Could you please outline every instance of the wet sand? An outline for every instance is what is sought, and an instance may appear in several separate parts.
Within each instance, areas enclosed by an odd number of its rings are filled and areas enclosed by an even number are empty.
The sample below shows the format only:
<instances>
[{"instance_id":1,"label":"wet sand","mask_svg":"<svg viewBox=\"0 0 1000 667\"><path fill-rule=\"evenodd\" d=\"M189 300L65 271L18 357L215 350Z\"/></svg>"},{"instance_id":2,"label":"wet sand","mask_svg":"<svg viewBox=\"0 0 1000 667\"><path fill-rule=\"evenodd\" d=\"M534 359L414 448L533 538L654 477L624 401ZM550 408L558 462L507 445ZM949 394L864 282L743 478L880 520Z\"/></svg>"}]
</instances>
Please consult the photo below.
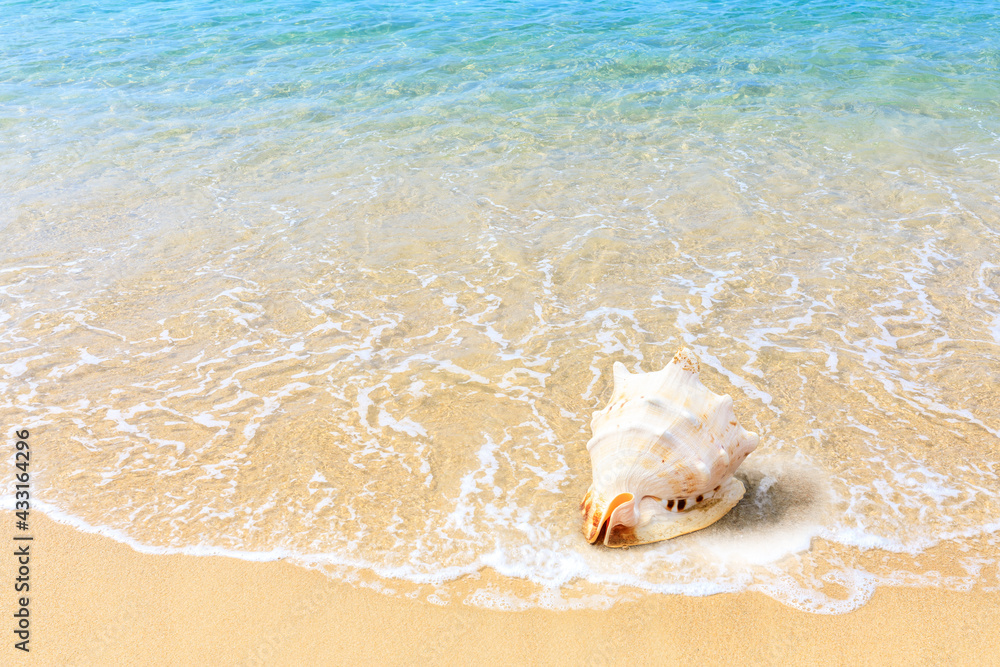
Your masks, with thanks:
<instances>
[{"instance_id":1,"label":"wet sand","mask_svg":"<svg viewBox=\"0 0 1000 667\"><path fill-rule=\"evenodd\" d=\"M103 536L83 533L34 512L31 570L31 651L27 656L14 649L9 629L1 653L6 664L222 664L496 664L500 662L570 664L715 664L750 661L763 664L943 664L997 664L1000 653L1000 592L963 592L923 588L880 588L869 603L854 612L833 617L796 611L758 593L702 597L650 596L603 611L554 611L501 612L394 597L332 581L318 573L284 562L254 563L227 558L143 554ZM13 581L14 557L6 556L0 564L2 581ZM9 619L15 605L12 592L4 596L4 616ZM3 512L4 525L13 526L13 513Z\"/></svg>"}]
</instances>

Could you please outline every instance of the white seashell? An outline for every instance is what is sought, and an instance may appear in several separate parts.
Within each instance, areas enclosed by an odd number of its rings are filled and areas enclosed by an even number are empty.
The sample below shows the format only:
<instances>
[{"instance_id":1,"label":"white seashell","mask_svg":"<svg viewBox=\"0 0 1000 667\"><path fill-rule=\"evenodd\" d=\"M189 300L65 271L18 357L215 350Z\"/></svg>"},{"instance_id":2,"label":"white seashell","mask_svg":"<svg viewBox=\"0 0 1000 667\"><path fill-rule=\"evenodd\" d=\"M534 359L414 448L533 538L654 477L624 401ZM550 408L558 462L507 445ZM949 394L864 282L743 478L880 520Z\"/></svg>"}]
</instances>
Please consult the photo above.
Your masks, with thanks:
<instances>
[{"instance_id":1,"label":"white seashell","mask_svg":"<svg viewBox=\"0 0 1000 667\"><path fill-rule=\"evenodd\" d=\"M746 489L732 474L759 443L759 437L738 425L730 396L712 393L699 380L700 364L695 354L682 348L661 372L631 375L619 361L613 365L614 389L608 405L594 414L591 424L593 435L587 446L591 456L594 480L581 505L584 518L583 532L592 544L602 537L606 546L617 547L660 541L700 529L717 521L739 502Z\"/></svg>"}]
</instances>

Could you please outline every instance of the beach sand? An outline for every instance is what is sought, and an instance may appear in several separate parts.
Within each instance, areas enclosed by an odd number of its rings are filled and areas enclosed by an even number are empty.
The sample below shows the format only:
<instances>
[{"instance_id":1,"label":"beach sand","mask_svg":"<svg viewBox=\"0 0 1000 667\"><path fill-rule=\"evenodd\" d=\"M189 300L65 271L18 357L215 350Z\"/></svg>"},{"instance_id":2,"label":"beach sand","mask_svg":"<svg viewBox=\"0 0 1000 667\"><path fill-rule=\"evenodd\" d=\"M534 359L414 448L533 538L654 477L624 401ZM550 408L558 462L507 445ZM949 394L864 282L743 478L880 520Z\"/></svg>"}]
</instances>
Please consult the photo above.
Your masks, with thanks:
<instances>
[{"instance_id":1,"label":"beach sand","mask_svg":"<svg viewBox=\"0 0 1000 667\"><path fill-rule=\"evenodd\" d=\"M869 603L854 612L831 616L802 613L755 592L704 597L649 596L602 611L553 611L499 612L469 607L458 602L442 606L336 583L319 573L284 562L247 562L229 558L142 554L108 538L79 531L32 512L31 609L30 655L16 650L10 629L5 631L4 664L291 664L496 664L500 663L603 664L716 664L738 662L761 664L1000 664L1000 592L958 592L924 588L880 588ZM13 581L14 557L2 557L1 581ZM8 627L15 603L12 591L3 601ZM12 512L2 512L5 525L13 526Z\"/></svg>"}]
</instances>

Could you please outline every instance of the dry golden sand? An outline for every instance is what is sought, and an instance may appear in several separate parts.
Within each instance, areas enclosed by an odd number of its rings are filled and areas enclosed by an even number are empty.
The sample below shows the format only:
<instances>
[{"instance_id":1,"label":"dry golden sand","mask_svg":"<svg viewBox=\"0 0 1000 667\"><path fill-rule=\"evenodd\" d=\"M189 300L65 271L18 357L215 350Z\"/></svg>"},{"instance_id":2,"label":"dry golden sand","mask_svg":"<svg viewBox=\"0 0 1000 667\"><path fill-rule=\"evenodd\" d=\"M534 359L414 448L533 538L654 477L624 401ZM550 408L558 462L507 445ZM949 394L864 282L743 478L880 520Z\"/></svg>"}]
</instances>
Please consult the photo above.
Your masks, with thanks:
<instances>
[{"instance_id":1,"label":"dry golden sand","mask_svg":"<svg viewBox=\"0 0 1000 667\"><path fill-rule=\"evenodd\" d=\"M147 556L105 537L80 532L34 512L30 604L32 631L29 656L14 649L11 617L14 607L12 555L0 558L5 625L0 664L79 665L130 664L463 664L534 663L573 664L728 664L743 662L764 664L1000 664L1000 594L993 592L962 593L932 589L881 588L867 605L851 613L834 616L814 615L793 610L759 594L718 595L709 597L651 596L604 611L552 612L496 612L454 604L443 607L335 583L320 574L284 562L252 563L223 557ZM4 525L13 526L12 513L2 512Z\"/></svg>"}]
</instances>

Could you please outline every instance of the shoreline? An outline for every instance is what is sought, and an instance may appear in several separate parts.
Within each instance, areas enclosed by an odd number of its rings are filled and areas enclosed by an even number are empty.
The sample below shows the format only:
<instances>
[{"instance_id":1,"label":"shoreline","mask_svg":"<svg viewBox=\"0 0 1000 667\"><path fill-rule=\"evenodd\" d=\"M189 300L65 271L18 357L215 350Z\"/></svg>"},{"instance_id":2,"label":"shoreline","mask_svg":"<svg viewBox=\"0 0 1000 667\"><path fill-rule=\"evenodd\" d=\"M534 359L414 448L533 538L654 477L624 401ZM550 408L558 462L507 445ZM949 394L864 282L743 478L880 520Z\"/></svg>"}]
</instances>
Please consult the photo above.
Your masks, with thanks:
<instances>
[{"instance_id":1,"label":"shoreline","mask_svg":"<svg viewBox=\"0 0 1000 667\"><path fill-rule=\"evenodd\" d=\"M1000 641L991 630L1000 627L1000 592L880 587L868 603L851 613L822 616L792 609L760 593L721 594L705 597L651 595L604 610L555 611L540 609L513 612L479 609L456 602L443 606L381 593L330 580L324 574L282 561L252 562L220 556L148 555L101 535L81 532L35 511L32 516L31 615L30 654L15 649L11 632L1 653L19 664L186 664L194 657L207 664L342 664L379 661L407 664L491 664L501 661L572 664L727 662L734 659L766 664L827 662L835 664L962 661L981 665L997 659ZM7 556L0 563L0 578L13 582L15 557ZM13 614L16 602L13 591L6 596L6 614ZM13 512L3 511L5 525L14 526Z\"/></svg>"}]
</instances>

